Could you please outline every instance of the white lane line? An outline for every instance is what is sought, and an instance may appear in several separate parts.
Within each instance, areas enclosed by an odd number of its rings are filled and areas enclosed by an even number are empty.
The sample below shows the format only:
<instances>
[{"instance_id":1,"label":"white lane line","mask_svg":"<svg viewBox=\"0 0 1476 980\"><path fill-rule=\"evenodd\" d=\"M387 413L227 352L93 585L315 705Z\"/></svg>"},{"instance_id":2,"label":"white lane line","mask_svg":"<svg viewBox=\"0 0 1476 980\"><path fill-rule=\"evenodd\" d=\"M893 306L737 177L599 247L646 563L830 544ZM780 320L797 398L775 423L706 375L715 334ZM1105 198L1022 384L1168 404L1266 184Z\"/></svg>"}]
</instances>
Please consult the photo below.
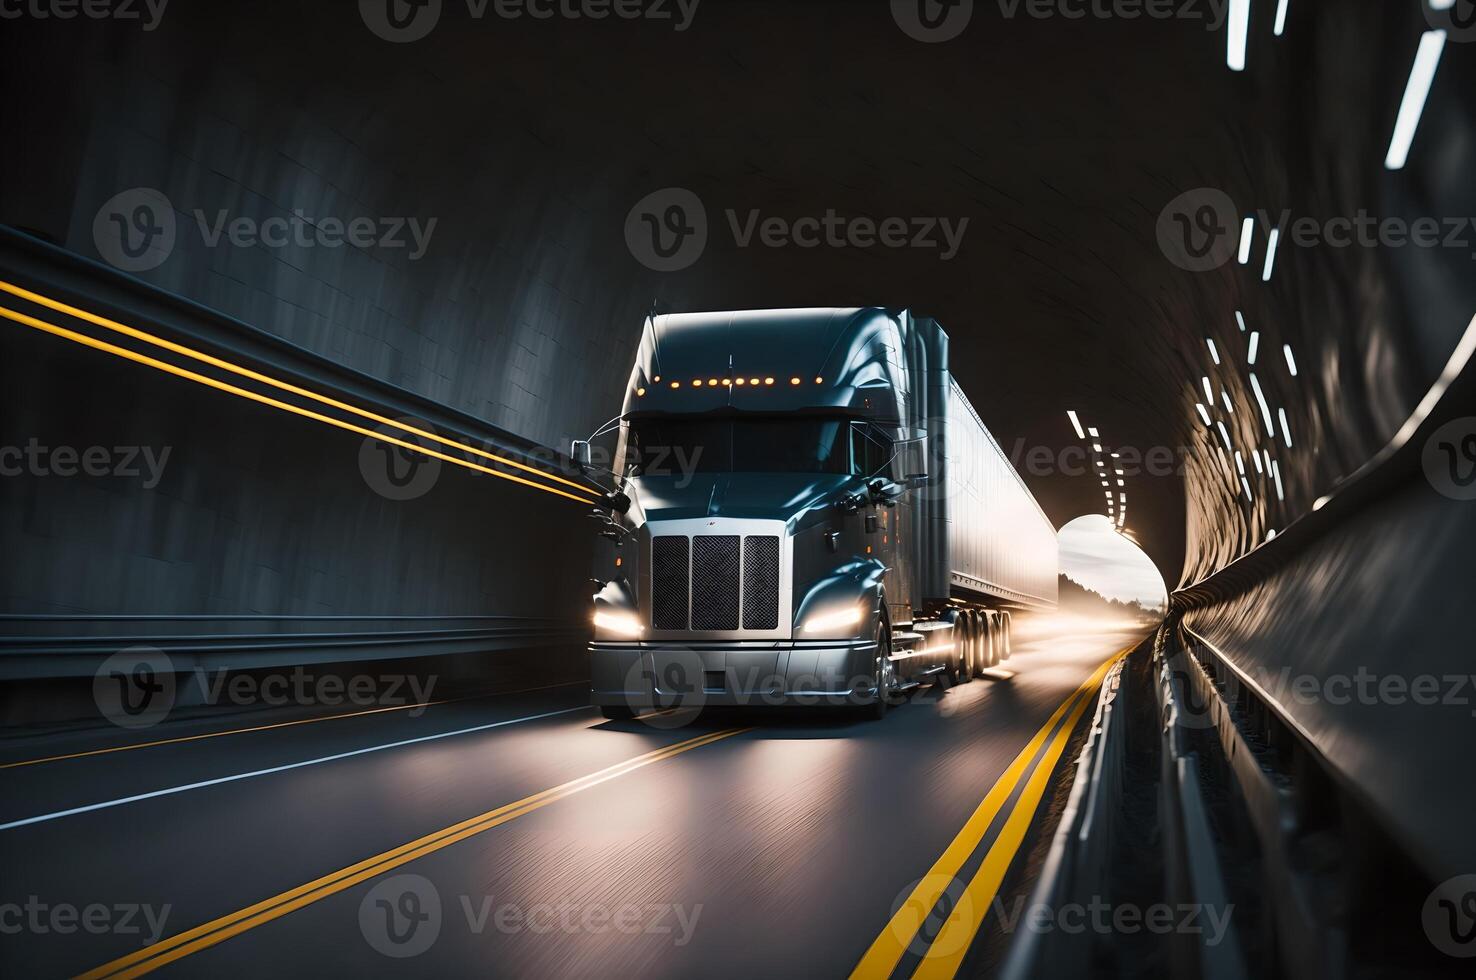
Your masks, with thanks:
<instances>
[{"instance_id":1,"label":"white lane line","mask_svg":"<svg viewBox=\"0 0 1476 980\"><path fill-rule=\"evenodd\" d=\"M154 798L166 796L324 763L394 748L442 739L575 712L590 710L589 706L579 706L447 732L378 745L304 761L211 779L35 816L0 824L1 831Z\"/></svg>"}]
</instances>

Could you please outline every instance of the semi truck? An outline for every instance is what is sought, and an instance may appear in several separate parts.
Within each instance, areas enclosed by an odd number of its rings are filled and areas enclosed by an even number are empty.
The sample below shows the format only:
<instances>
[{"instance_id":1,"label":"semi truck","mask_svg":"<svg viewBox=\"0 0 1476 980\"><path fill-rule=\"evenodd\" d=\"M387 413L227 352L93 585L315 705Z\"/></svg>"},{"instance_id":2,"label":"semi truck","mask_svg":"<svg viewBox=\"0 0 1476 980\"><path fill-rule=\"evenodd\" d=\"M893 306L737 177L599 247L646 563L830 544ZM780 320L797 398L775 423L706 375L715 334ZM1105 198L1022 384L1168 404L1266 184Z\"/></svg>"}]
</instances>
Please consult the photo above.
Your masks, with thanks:
<instances>
[{"instance_id":1,"label":"semi truck","mask_svg":"<svg viewBox=\"0 0 1476 980\"><path fill-rule=\"evenodd\" d=\"M1058 596L1056 531L949 371L947 334L932 318L875 307L648 315L619 414L589 438L573 442L570 454L607 493L592 516L598 531L590 663L592 701L609 719L672 706L849 705L877 717L918 685L966 683L1011 656L1011 619L1022 611L1054 608ZM607 466L593 464L601 436L613 442Z\"/></svg>"}]
</instances>

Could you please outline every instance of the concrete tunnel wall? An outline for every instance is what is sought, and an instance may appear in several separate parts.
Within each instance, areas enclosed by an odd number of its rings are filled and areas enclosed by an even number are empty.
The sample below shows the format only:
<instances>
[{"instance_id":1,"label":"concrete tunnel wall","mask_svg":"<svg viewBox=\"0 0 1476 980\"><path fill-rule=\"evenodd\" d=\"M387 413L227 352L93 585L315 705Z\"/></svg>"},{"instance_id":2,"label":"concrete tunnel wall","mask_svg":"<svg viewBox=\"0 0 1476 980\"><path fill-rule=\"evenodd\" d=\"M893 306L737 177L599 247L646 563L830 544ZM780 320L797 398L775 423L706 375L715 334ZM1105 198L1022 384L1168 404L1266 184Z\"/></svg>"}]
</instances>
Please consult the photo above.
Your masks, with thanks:
<instances>
[{"instance_id":1,"label":"concrete tunnel wall","mask_svg":"<svg viewBox=\"0 0 1476 980\"><path fill-rule=\"evenodd\" d=\"M1387 175L1379 165L1423 16L1388 4L1295 5L1286 38L1273 43L1259 22L1248 73L1225 71L1222 35L1170 26L1050 25L1050 78L981 102L986 82L1043 68L1005 29L977 30L953 45L914 45L897 32L885 11L822 4L716 5L684 33L631 24L463 24L453 19L421 43L389 46L348 10L268 4L210 10L180 6L153 32L99 23L22 22L7 30L5 130L30 134L0 162L0 220L92 257L97 210L121 190L155 187L173 203L178 235L170 257L140 278L546 446L586 433L616 409L644 311L880 301L935 313L952 332L957 373L1003 443L1062 444L1065 408L1080 403L1123 443L1191 447L1183 474L1135 483L1146 547L1170 580L1195 581L1282 529L1388 439L1438 372L1476 300L1464 253L1284 248L1271 284L1235 263L1204 274L1173 269L1155 245L1154 215L1173 194L1198 186L1224 187L1241 208L1328 215L1366 209L1403 216L1471 213L1469 115L1470 58L1452 44L1407 172ZM188 415L200 429L180 432L176 474L202 486L232 471L244 552L201 499L116 492L93 526L65 519L93 490L7 485L6 539L27 541L40 577L7 574L6 609L100 612L331 609L351 614L573 609L559 588L534 587L526 567L480 567L489 539L527 527L467 534L466 514L553 506L521 492L467 493L440 513L360 498L374 541L338 547L356 511L328 506L334 492L364 497L351 440L285 428L257 441L267 423L217 399L184 408L152 383L104 369L90 413L51 411L87 368L8 329L5 344L44 372L13 368L16 439L66 419L80 441L137 418L139 440ZM1240 500L1194 410L1193 384L1208 370L1205 332L1233 339L1235 308L1264 330L1268 358L1288 342L1300 353L1299 379L1266 373L1267 397L1289 409L1297 446L1283 454L1286 500ZM879 273L878 254L745 250L720 235L723 206L802 211L816 202L863 213L968 214L984 229L950 265L903 254ZM392 216L437 222L424 256L402 248L207 247L193 213L238 216ZM626 212L649 190L680 184L712 202L710 251L690 269L663 275L637 264L622 239ZM329 510L301 523L312 545L285 531L304 498L282 491L270 453L295 443ZM1057 524L1101 506L1093 480L1026 476ZM1237 442L1262 443L1246 376L1226 374ZM161 552L196 568L240 566L203 590L157 562ZM208 422L245 437L228 450L208 446ZM1045 164L1075 176L1065 191L1038 180ZM781 69L753 73L744 52L763 49ZM61 555L85 556L89 572L68 577ZM1096 118L1134 120L1133 129L1075 125ZM584 576L548 561L547 574Z\"/></svg>"}]
</instances>

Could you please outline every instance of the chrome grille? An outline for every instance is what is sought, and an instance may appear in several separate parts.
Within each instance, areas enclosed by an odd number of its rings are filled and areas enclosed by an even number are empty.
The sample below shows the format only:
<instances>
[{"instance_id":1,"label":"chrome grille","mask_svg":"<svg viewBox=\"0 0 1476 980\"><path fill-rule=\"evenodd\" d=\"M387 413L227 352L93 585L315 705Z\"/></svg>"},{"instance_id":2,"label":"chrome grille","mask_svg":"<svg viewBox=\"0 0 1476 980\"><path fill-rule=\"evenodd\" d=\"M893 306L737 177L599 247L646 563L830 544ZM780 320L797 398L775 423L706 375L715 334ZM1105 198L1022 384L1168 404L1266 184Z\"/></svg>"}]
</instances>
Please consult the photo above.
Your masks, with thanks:
<instances>
[{"instance_id":1,"label":"chrome grille","mask_svg":"<svg viewBox=\"0 0 1476 980\"><path fill-rule=\"evenodd\" d=\"M660 630L686 630L688 621L688 583L689 579L688 538L684 536L666 536L652 538L652 619L654 628Z\"/></svg>"},{"instance_id":2,"label":"chrome grille","mask_svg":"<svg viewBox=\"0 0 1476 980\"><path fill-rule=\"evenodd\" d=\"M743 552L742 627L751 630L771 630L777 628L779 592L779 538L775 536L749 536L744 539Z\"/></svg>"},{"instance_id":3,"label":"chrome grille","mask_svg":"<svg viewBox=\"0 0 1476 980\"><path fill-rule=\"evenodd\" d=\"M691 626L693 630L737 630L739 623L739 537L735 535L704 535L694 537L692 543L692 581Z\"/></svg>"},{"instance_id":4,"label":"chrome grille","mask_svg":"<svg viewBox=\"0 0 1476 980\"><path fill-rule=\"evenodd\" d=\"M652 537L651 568L651 609L653 629L665 631L700 631L775 630L779 624L781 542L777 535L695 535L669 535Z\"/></svg>"}]
</instances>

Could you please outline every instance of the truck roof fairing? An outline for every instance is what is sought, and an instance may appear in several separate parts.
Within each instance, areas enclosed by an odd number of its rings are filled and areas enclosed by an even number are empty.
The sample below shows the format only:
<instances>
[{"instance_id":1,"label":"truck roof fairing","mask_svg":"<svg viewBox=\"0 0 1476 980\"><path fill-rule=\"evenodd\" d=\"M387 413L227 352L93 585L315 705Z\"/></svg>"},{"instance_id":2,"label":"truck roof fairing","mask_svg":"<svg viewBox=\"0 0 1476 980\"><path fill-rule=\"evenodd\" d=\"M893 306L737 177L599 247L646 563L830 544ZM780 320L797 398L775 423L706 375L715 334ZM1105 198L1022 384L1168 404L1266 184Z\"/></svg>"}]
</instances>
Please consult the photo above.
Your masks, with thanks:
<instances>
[{"instance_id":1,"label":"truck roof fairing","mask_svg":"<svg viewBox=\"0 0 1476 980\"><path fill-rule=\"evenodd\" d=\"M843 410L883 421L899 419L909 379L903 364L902 313L875 307L861 308L825 308L670 314L648 317L626 393L622 412L703 413L721 409L772 413L812 410Z\"/></svg>"}]
</instances>

